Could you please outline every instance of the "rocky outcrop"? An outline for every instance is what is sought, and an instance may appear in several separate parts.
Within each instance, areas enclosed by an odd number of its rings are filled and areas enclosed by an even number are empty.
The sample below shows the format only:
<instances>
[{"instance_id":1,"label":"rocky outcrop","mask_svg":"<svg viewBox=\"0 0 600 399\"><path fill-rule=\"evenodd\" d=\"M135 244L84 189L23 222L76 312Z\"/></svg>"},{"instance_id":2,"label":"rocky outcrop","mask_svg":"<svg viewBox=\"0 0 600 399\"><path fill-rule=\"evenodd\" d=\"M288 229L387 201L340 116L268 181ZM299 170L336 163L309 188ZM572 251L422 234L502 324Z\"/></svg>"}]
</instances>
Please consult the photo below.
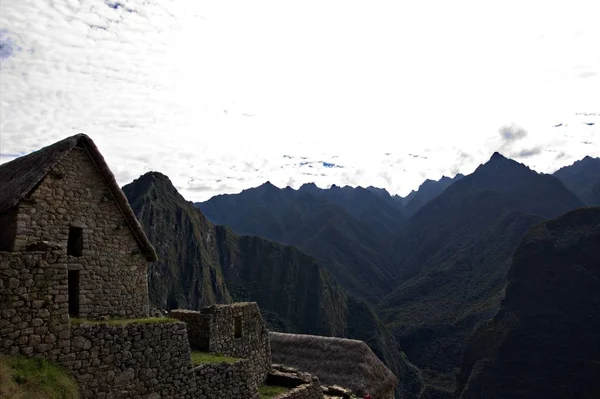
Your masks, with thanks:
<instances>
[{"instance_id":1,"label":"rocky outcrop","mask_svg":"<svg viewBox=\"0 0 600 399\"><path fill-rule=\"evenodd\" d=\"M536 226L529 231L514 254L508 277L505 299L494 318L480 327L470 339L463 358L457 393L463 399L488 398L515 398L580 399L600 397L600 349L598 338L600 321L600 208L582 208Z\"/></svg>"}]
</instances>

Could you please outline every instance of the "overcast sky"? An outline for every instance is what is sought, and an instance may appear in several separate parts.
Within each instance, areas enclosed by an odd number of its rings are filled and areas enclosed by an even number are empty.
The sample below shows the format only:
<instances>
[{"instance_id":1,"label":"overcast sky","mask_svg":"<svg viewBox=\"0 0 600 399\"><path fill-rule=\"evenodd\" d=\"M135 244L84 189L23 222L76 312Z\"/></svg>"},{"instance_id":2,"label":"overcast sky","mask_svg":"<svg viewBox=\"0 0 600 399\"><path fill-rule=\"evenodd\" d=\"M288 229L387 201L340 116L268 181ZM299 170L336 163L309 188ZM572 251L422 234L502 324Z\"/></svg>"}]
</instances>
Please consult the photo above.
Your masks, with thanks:
<instances>
[{"instance_id":1,"label":"overcast sky","mask_svg":"<svg viewBox=\"0 0 600 399\"><path fill-rule=\"evenodd\" d=\"M90 0L0 0L0 164L76 133L85 132L95 141L122 185L150 170L164 172L188 200L205 200L218 193L235 192L269 181L281 187L313 181L320 185L375 185L405 196L425 179L471 172L496 150L539 171L549 172L589 155L600 157L600 1L505 1L499 2L469 1L304 1Z\"/></svg>"}]
</instances>

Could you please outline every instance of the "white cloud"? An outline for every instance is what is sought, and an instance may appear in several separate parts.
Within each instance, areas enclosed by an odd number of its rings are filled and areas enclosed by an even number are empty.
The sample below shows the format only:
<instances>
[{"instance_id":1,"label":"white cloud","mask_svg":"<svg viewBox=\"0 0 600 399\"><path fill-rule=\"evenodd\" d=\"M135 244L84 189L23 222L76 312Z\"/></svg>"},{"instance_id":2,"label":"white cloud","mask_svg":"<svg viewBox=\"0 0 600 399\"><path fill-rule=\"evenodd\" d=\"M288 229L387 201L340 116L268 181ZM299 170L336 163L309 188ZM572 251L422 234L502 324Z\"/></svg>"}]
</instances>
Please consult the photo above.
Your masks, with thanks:
<instances>
[{"instance_id":1,"label":"white cloud","mask_svg":"<svg viewBox=\"0 0 600 399\"><path fill-rule=\"evenodd\" d=\"M600 112L600 58L596 50L600 27L595 18L600 12L597 1L506 1L496 5L473 1L398 2L308 1L294 3L275 1L231 2L136 0L110 2L113 7L100 0L7 0L0 2L0 30L19 50L0 58L0 155L28 152L80 131L89 134L97 143L122 184L149 170L158 170L168 175L189 199L200 200L222 191L237 191L269 180L280 187L314 181L319 185L344 184L377 185L405 195L425 178L437 179L443 174L468 173L505 144L497 129L515 123L529 133L510 145L510 155L545 173L587 155L600 156L599 124L588 126L582 122L599 121L597 116L575 116L576 112ZM336 163L344 168L327 168L319 162ZM314 162L312 169L299 163ZM570 126L552 127L562 122Z\"/></svg>"}]
</instances>

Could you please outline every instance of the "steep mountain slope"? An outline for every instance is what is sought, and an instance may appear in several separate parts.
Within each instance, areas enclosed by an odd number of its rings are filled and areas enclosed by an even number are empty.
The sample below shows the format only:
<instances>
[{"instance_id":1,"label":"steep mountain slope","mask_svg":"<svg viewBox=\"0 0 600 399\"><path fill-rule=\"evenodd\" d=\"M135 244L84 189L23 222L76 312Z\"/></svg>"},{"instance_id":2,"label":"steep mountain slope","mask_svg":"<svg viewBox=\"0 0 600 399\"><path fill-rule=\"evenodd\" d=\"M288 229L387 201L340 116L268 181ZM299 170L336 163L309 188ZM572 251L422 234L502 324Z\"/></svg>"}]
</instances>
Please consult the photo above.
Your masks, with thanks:
<instances>
[{"instance_id":1,"label":"steep mountain slope","mask_svg":"<svg viewBox=\"0 0 600 399\"><path fill-rule=\"evenodd\" d=\"M596 206L600 205L600 158L594 158L587 156L569 166L564 167L555 172L553 175L562 181L565 186L574 193L587 205L592 206Z\"/></svg>"},{"instance_id":2,"label":"steep mountain slope","mask_svg":"<svg viewBox=\"0 0 600 399\"><path fill-rule=\"evenodd\" d=\"M516 162L495 153L488 163L481 166L472 174L455 183L416 213L410 220L406 230L397 240L398 268L398 286L378 304L379 312L413 362L422 369L427 380L432 384L447 388L452 386L466 339L474 326L490 317L498 307L510 258L523 235L530 227L547 217L551 217L582 206L581 202L554 177L539 174Z\"/></svg>"},{"instance_id":3,"label":"steep mountain slope","mask_svg":"<svg viewBox=\"0 0 600 399\"><path fill-rule=\"evenodd\" d=\"M349 201L345 208L338 204L343 203L345 198L356 196L340 189L335 191L334 195L324 194L316 187L309 186L297 191L290 188L279 189L267 182L259 187L247 190L235 195L220 195L195 205L214 223L229 226L238 234L249 234L256 235L281 243L293 245L310 255L315 256L326 269L331 272L337 281L352 294L373 302L378 300L392 288L394 265L391 244L382 240L382 233L374 231L367 225L350 214L377 221L385 220L390 231L393 227L393 217L400 217L396 210L388 206L373 194L364 190L355 193L357 197L368 198L363 207L355 204L360 201Z\"/></svg>"},{"instance_id":4,"label":"steep mountain slope","mask_svg":"<svg viewBox=\"0 0 600 399\"><path fill-rule=\"evenodd\" d=\"M304 184L298 190L299 194L306 193L311 194L337 205L369 229L372 234L382 241L388 240L390 236L397 234L404 223L404 218L398 206L394 201L381 196L381 193L376 194L367 189L360 187L353 188L349 186L341 187L334 185L327 189L321 189L313 184Z\"/></svg>"},{"instance_id":5,"label":"steep mountain slope","mask_svg":"<svg viewBox=\"0 0 600 399\"><path fill-rule=\"evenodd\" d=\"M179 194L165 175L154 172L143 175L123 189L133 209L158 253L159 260L149 267L150 296L153 304L164 309L179 307L195 309L205 304L250 300L257 302L270 328L276 331L304 333L354 338L365 341L402 382L397 394L407 398L416 397L421 388L420 374L406 359L395 340L368 305L347 293L315 259L290 246L286 246L253 236L238 236L226 227L215 226L204 217L201 212Z\"/></svg>"},{"instance_id":6,"label":"steep mountain slope","mask_svg":"<svg viewBox=\"0 0 600 399\"><path fill-rule=\"evenodd\" d=\"M598 342L600 323L600 208L586 208L576 210L536 226L525 237L514 254L508 275L506 295L498 312L493 319L483 324L473 335L464 354L457 392L462 399L479 398L546 398L577 399L596 398L600 396L600 349Z\"/></svg>"},{"instance_id":7,"label":"steep mountain slope","mask_svg":"<svg viewBox=\"0 0 600 399\"><path fill-rule=\"evenodd\" d=\"M408 217L413 215L427 203L439 195L452 184L464 177L462 174L457 174L453 179L443 175L442 178L436 181L427 179L419 187L417 191L412 191L404 200L404 205L402 209L403 214Z\"/></svg>"},{"instance_id":8,"label":"steep mountain slope","mask_svg":"<svg viewBox=\"0 0 600 399\"><path fill-rule=\"evenodd\" d=\"M218 254L214 249L215 232L212 224L192 206L188 206L166 176L159 173L148 173L122 188L134 212L142 224L149 239L157 251L158 260L149 266L149 294L154 306L163 309L181 308L198 309L202 306L217 303L231 303L231 296L225 284Z\"/></svg>"}]
</instances>

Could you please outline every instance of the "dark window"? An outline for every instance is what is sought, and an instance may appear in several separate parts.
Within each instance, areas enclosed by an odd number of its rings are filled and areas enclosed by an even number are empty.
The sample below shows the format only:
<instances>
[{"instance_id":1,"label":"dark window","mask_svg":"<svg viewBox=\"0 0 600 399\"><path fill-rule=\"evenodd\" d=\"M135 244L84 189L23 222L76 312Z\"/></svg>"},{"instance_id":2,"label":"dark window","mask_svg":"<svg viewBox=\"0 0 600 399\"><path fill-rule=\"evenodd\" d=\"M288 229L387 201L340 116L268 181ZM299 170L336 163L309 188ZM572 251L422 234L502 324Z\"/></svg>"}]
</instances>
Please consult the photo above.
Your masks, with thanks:
<instances>
[{"instance_id":1,"label":"dark window","mask_svg":"<svg viewBox=\"0 0 600 399\"><path fill-rule=\"evenodd\" d=\"M76 227L70 227L69 232L67 251L68 255L76 256L77 257L82 256L83 248L83 229Z\"/></svg>"},{"instance_id":2,"label":"dark window","mask_svg":"<svg viewBox=\"0 0 600 399\"><path fill-rule=\"evenodd\" d=\"M79 317L79 271L75 270L68 270L68 295L69 313L71 317Z\"/></svg>"},{"instance_id":3,"label":"dark window","mask_svg":"<svg viewBox=\"0 0 600 399\"><path fill-rule=\"evenodd\" d=\"M235 338L241 338L242 336L242 321L240 316L236 316L238 317L235 317Z\"/></svg>"},{"instance_id":4,"label":"dark window","mask_svg":"<svg viewBox=\"0 0 600 399\"><path fill-rule=\"evenodd\" d=\"M17 207L13 207L4 213L0 215L0 251L13 251L16 236L17 218Z\"/></svg>"}]
</instances>

